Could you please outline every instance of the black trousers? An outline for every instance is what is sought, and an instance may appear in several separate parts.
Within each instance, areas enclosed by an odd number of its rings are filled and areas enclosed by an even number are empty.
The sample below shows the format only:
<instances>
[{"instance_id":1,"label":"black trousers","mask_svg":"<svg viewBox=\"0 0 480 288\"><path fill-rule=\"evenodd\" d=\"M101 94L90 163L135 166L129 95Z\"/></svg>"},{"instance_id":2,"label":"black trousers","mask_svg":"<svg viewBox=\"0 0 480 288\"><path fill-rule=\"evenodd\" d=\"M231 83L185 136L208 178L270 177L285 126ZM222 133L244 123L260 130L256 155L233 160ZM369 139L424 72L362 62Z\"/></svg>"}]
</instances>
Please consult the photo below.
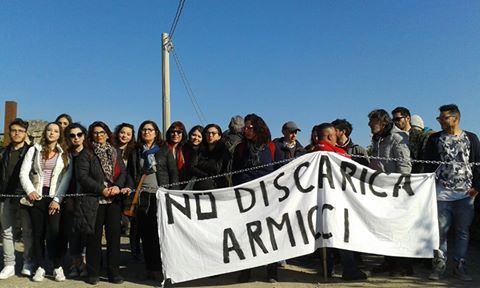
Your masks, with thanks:
<instances>
[{"instance_id":1,"label":"black trousers","mask_svg":"<svg viewBox=\"0 0 480 288\"><path fill-rule=\"evenodd\" d=\"M144 258L147 271L162 271L162 267L159 242L157 218L156 216L157 212L156 196L155 193L142 192L143 196L140 201L145 201L138 207L143 209L138 209L137 214L137 220L138 230L142 243ZM148 204L144 202L148 200Z\"/></svg>"},{"instance_id":2,"label":"black trousers","mask_svg":"<svg viewBox=\"0 0 480 288\"><path fill-rule=\"evenodd\" d=\"M87 269L89 277L99 277L100 273L102 253L102 240L103 228L105 225L105 230L107 246L107 272L109 279L119 275L120 247L121 227L120 223L121 219L121 204L118 202L114 202L109 204L100 204L97 211L94 234L87 235L87 244L86 257Z\"/></svg>"},{"instance_id":3,"label":"black trousers","mask_svg":"<svg viewBox=\"0 0 480 288\"><path fill-rule=\"evenodd\" d=\"M65 197L61 205L61 211L62 211L60 219L59 236L57 247L62 258L67 254L67 249L71 250L70 251L70 256L77 258L81 257L82 253L84 253L84 249L86 244L86 238L85 234L75 232L73 228L74 224L74 202L75 200L71 197Z\"/></svg>"},{"instance_id":4,"label":"black trousers","mask_svg":"<svg viewBox=\"0 0 480 288\"><path fill-rule=\"evenodd\" d=\"M138 222L136 217L128 217L128 218L130 222L130 230L129 234L130 246L132 255L137 256L141 255L141 245L140 236L138 230Z\"/></svg>"},{"instance_id":5,"label":"black trousers","mask_svg":"<svg viewBox=\"0 0 480 288\"><path fill-rule=\"evenodd\" d=\"M32 245L33 259L37 267L45 268L45 242L47 242L48 255L53 259L54 268L57 268L61 266L63 258L59 249L56 249L58 241L60 218L61 217L60 212L53 215L49 215L48 210L52 198L45 197L40 200L33 202L34 206L29 208L32 225Z\"/></svg>"}]
</instances>

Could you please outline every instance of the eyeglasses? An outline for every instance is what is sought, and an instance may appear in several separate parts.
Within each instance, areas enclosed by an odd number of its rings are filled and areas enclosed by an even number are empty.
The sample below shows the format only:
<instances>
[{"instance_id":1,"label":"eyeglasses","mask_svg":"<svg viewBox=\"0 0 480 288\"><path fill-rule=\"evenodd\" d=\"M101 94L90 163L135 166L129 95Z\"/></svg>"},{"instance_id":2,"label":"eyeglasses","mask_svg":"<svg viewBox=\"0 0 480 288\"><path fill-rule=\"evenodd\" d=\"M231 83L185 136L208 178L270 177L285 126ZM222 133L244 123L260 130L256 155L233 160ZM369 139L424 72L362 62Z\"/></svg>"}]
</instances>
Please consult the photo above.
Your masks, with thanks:
<instances>
[{"instance_id":1,"label":"eyeglasses","mask_svg":"<svg viewBox=\"0 0 480 288\"><path fill-rule=\"evenodd\" d=\"M104 131L94 131L92 134L95 136L103 136L107 133Z\"/></svg>"},{"instance_id":2,"label":"eyeglasses","mask_svg":"<svg viewBox=\"0 0 480 288\"><path fill-rule=\"evenodd\" d=\"M151 133L155 131L155 129L151 128L144 128L140 131L143 133Z\"/></svg>"},{"instance_id":3,"label":"eyeglasses","mask_svg":"<svg viewBox=\"0 0 480 288\"><path fill-rule=\"evenodd\" d=\"M252 125L248 125L250 126L246 126L245 125L244 130L251 130L255 127Z\"/></svg>"},{"instance_id":4,"label":"eyeglasses","mask_svg":"<svg viewBox=\"0 0 480 288\"><path fill-rule=\"evenodd\" d=\"M436 120L440 122L442 121L446 121L452 117L455 117L455 115L446 115L448 116L440 117L436 117Z\"/></svg>"},{"instance_id":5,"label":"eyeglasses","mask_svg":"<svg viewBox=\"0 0 480 288\"><path fill-rule=\"evenodd\" d=\"M218 132L214 131L208 131L204 133L207 135L213 135L220 134Z\"/></svg>"},{"instance_id":6,"label":"eyeglasses","mask_svg":"<svg viewBox=\"0 0 480 288\"><path fill-rule=\"evenodd\" d=\"M181 135L183 131L181 130L173 130L169 133L173 134L177 134Z\"/></svg>"},{"instance_id":7,"label":"eyeglasses","mask_svg":"<svg viewBox=\"0 0 480 288\"><path fill-rule=\"evenodd\" d=\"M12 133L14 133L21 134L26 132L26 130L20 129L13 129L9 131Z\"/></svg>"},{"instance_id":8,"label":"eyeglasses","mask_svg":"<svg viewBox=\"0 0 480 288\"><path fill-rule=\"evenodd\" d=\"M401 116L401 117L397 117L393 118L394 122L398 122L407 117Z\"/></svg>"},{"instance_id":9,"label":"eyeglasses","mask_svg":"<svg viewBox=\"0 0 480 288\"><path fill-rule=\"evenodd\" d=\"M80 138L85 134L82 132L78 132L80 133L71 133L69 134L69 138L73 139L76 138ZM95 135L95 132L94 133Z\"/></svg>"}]
</instances>

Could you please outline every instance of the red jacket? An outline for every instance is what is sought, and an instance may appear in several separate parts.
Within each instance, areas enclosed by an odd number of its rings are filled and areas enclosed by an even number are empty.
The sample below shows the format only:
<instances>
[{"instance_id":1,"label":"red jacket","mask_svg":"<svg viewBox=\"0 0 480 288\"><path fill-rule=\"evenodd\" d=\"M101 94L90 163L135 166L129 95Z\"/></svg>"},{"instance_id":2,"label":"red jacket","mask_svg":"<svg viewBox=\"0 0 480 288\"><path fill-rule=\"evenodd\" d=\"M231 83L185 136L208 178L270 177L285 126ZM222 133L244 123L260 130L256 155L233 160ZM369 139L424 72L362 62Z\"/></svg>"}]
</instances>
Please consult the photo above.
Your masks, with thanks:
<instances>
[{"instance_id":1,"label":"red jacket","mask_svg":"<svg viewBox=\"0 0 480 288\"><path fill-rule=\"evenodd\" d=\"M346 151L343 149L339 147L333 145L329 142L325 140L320 140L316 146L315 144L314 151L319 151L334 152L338 154L348 158L351 159L351 155L348 155Z\"/></svg>"}]
</instances>

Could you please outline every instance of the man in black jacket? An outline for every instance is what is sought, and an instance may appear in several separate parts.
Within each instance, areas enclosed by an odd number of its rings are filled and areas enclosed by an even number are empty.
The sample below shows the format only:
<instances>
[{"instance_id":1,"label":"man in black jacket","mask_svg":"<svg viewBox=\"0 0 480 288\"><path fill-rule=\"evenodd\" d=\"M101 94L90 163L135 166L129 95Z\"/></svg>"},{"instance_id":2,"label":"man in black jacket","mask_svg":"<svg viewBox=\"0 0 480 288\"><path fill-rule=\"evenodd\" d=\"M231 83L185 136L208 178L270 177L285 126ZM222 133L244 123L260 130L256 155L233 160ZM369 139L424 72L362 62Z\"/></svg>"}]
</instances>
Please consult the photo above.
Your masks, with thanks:
<instances>
[{"instance_id":1,"label":"man in black jacket","mask_svg":"<svg viewBox=\"0 0 480 288\"><path fill-rule=\"evenodd\" d=\"M306 153L305 149L302 145L297 139L297 133L301 131L298 127L294 121L290 121L285 123L282 127L282 131L283 137L274 139L273 142L279 146L283 154L283 159L290 159L298 157Z\"/></svg>"},{"instance_id":2,"label":"man in black jacket","mask_svg":"<svg viewBox=\"0 0 480 288\"><path fill-rule=\"evenodd\" d=\"M441 164L430 164L425 167L425 172L436 172L436 184L438 215L440 239L440 249L436 251L433 263L433 270L429 278L437 281L443 274L445 270L447 257L447 237L451 224L455 224L455 249L453 255L456 263L454 269L454 276L463 281L472 281L465 268L465 260L467 253L469 237L469 229L474 217L474 199L480 188L480 167L473 164L480 162L480 144L476 134L460 129L460 111L456 105L452 104L439 107L440 114L437 118L443 131L432 134L428 140L425 151L425 160L443 161Z\"/></svg>"},{"instance_id":3,"label":"man in black jacket","mask_svg":"<svg viewBox=\"0 0 480 288\"><path fill-rule=\"evenodd\" d=\"M21 274L30 276L33 268L31 261L30 255L32 239L31 233L32 230L30 218L26 209L20 207L19 201L19 197L7 197L0 200L0 214L2 227L1 228L3 248L4 252L4 267L0 274L0 280L7 279L15 274L15 252L13 234L13 227L18 214L20 215L24 248L24 265ZM9 134L11 142L0 154L0 194L19 195L25 194L19 182L19 173L23 159L27 151L30 146L25 142L27 135L28 123L19 118L12 121L9 125Z\"/></svg>"}]
</instances>

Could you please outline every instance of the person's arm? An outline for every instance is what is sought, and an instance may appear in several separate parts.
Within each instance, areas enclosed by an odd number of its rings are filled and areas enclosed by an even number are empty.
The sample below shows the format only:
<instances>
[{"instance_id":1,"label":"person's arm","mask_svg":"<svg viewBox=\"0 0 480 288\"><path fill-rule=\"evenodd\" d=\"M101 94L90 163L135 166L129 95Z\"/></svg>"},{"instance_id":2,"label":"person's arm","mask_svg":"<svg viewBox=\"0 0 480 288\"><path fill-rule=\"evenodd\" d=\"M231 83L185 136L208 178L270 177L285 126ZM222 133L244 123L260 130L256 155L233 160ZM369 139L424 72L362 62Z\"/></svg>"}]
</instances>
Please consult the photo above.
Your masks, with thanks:
<instances>
[{"instance_id":1,"label":"person's arm","mask_svg":"<svg viewBox=\"0 0 480 288\"><path fill-rule=\"evenodd\" d=\"M175 159L172 152L168 151L166 154L167 167L167 171L169 176L169 184L178 183L179 181L179 174ZM168 187L169 190L175 190L179 188L177 184L172 186Z\"/></svg>"},{"instance_id":2,"label":"person's arm","mask_svg":"<svg viewBox=\"0 0 480 288\"><path fill-rule=\"evenodd\" d=\"M99 196L103 196L106 188L103 182L96 181L90 174L91 170L95 164L96 159L90 159L88 151L83 151L77 158L75 162L76 175L78 184L82 186L82 190L88 193L91 193Z\"/></svg>"},{"instance_id":3,"label":"person's arm","mask_svg":"<svg viewBox=\"0 0 480 288\"><path fill-rule=\"evenodd\" d=\"M409 149L407 140L403 136L402 138L399 142L395 143L393 147L392 146L393 152L393 157L401 159L400 161L396 161L396 167L395 172L398 173L407 174L411 173L412 166L411 161L411 154Z\"/></svg>"},{"instance_id":4,"label":"person's arm","mask_svg":"<svg viewBox=\"0 0 480 288\"><path fill-rule=\"evenodd\" d=\"M64 173L57 188L57 190L53 199L55 201L58 203L61 203L65 195L69 188L72 178L73 164L71 159L69 156L69 164ZM61 157L61 156L62 155L58 156Z\"/></svg>"},{"instance_id":5,"label":"person's arm","mask_svg":"<svg viewBox=\"0 0 480 288\"><path fill-rule=\"evenodd\" d=\"M29 149L25 155L25 156L22 163L19 175L20 183L23 189L29 197L32 196L32 198L39 198L40 194L39 193L36 189L30 178L30 173L33 168L34 158L34 156L36 156L35 150L35 146L33 146L29 148ZM33 200L37 200L35 199L30 199Z\"/></svg>"}]
</instances>

